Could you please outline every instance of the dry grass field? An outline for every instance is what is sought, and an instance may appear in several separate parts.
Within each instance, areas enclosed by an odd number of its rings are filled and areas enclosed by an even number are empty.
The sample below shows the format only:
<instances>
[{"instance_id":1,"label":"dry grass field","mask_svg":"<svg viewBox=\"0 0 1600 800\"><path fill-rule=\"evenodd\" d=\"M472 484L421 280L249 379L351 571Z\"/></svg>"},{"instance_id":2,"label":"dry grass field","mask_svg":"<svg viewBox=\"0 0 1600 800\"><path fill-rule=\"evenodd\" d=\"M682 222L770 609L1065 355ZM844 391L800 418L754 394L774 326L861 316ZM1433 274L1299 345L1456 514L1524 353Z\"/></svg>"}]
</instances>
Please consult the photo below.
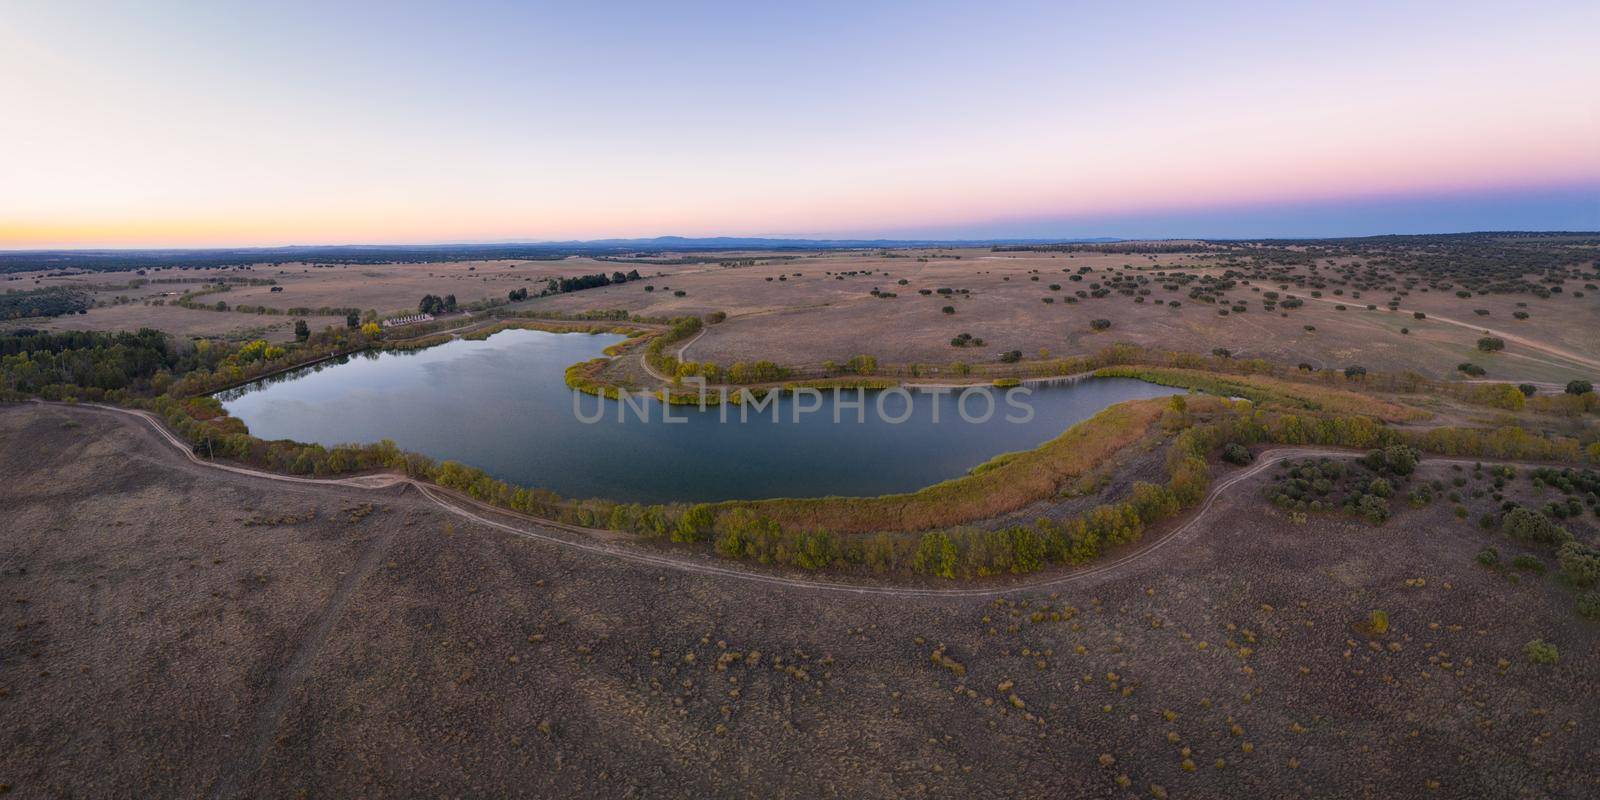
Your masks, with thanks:
<instances>
[{"instance_id":1,"label":"dry grass field","mask_svg":"<svg viewBox=\"0 0 1600 800\"><path fill-rule=\"evenodd\" d=\"M1228 294L1250 300L1248 313L1219 316L1216 306L1191 301L1185 292L1160 289L1155 272L1219 275L1225 270L1184 254L1151 256L1006 253L967 251L907 252L910 258L831 254L746 267L694 270L652 281L656 291L632 284L528 301L530 307L567 311L614 307L656 317L724 310L730 319L712 328L685 353L685 358L727 363L765 359L788 364L816 364L866 353L887 361L931 364L990 361L1006 350L1021 350L1026 356L1087 354L1114 342L1132 342L1152 348L1206 352L1220 346L1239 356L1340 368L1353 364L1384 371L1413 370L1432 377L1452 377L1459 362L1476 360L1496 378L1559 381L1600 371L1591 364L1516 343L1492 357L1476 351L1481 325L1594 359L1600 358L1600 293L1557 295L1545 300L1505 295L1462 300L1450 294L1413 292L1397 313L1385 309L1382 299L1348 300L1341 312L1328 292L1326 304L1310 300L1294 312L1264 312L1259 294L1244 286ZM1066 302L1066 296L1113 270L1150 277L1156 285L1143 304L1119 295ZM963 331L986 341L984 348L954 348L949 341ZM1511 318L1517 302L1530 302L1529 320ZM1066 275L1085 266L1095 270L1078 283ZM1092 330L1091 319L1111 320L1109 331ZM939 288L969 291L947 297L936 293ZM897 295L889 299L872 296L874 288ZM1438 321L1440 315L1469 324L1464 326ZM961 255L918 262L917 256ZM1478 307L1491 310L1491 317L1476 316ZM686 291L682 298L660 290Z\"/></svg>"},{"instance_id":2,"label":"dry grass field","mask_svg":"<svg viewBox=\"0 0 1600 800\"><path fill-rule=\"evenodd\" d=\"M1551 575L1479 567L1473 555L1488 543L1510 557L1523 549L1454 516L1451 502L1406 508L1381 528L1336 515L1294 524L1260 497L1270 469L1222 497L1208 524L1119 569L1075 582L984 597L883 597L774 586L629 562L519 538L448 515L416 494L298 485L227 474L190 464L136 422L95 410L15 405L0 410L0 504L7 509L0 568L0 780L14 796L726 796L1439 797L1594 797L1600 628L1572 613L1572 594ZM1424 461L1423 478L1467 479L1461 490L1472 520L1492 500L1465 496L1484 480ZM1536 637L1559 647L1558 664L1532 664L1523 646ZM1391 627L1380 635L1362 626L1373 610L1386 610ZM1565 523L1583 539L1597 535L1589 518ZM1522 478L1511 495L1540 499Z\"/></svg>"},{"instance_id":3,"label":"dry grass field","mask_svg":"<svg viewBox=\"0 0 1600 800\"><path fill-rule=\"evenodd\" d=\"M159 270L140 275L135 272L103 272L51 277L43 273L22 273L0 282L0 291L66 286L88 291L97 305L85 314L12 323L47 329L133 330L148 326L182 336L211 336L239 339L261 336L277 342L292 338L294 319L303 318L314 327L345 324L342 316L288 315L290 308L368 308L382 315L413 312L424 294L455 295L461 304L492 298L504 299L512 289L532 288L535 293L551 278L615 271L618 266L581 257L558 261L484 261L417 264L346 265L272 264L205 270ZM272 280L282 292L269 285L234 285L226 292L203 296L204 302L225 301L231 306L262 306L282 310L282 315L195 310L171 305L182 294L221 280ZM150 281L141 286L130 286L141 279Z\"/></svg>"},{"instance_id":4,"label":"dry grass field","mask_svg":"<svg viewBox=\"0 0 1600 800\"><path fill-rule=\"evenodd\" d=\"M1159 253L1055 252L996 252L989 249L714 253L712 262L688 253L629 262L573 257L557 261L506 261L330 266L295 264L201 271L162 270L148 278L194 280L194 284L150 284L129 290L132 273L99 273L61 277L21 274L0 290L68 284L92 290L96 302L128 302L29 325L105 329L152 326L184 335L289 338L292 318L145 305L221 277L272 279L282 287L240 286L204 299L278 308L356 307L386 314L413 309L423 294L454 294L463 305L528 287L535 295L549 278L636 269L649 279L513 303L511 310L572 313L600 309L619 309L656 318L723 311L729 316L693 344L684 357L726 364L764 359L790 365L817 365L868 353L886 362L932 364L993 362L1004 351L1019 350L1027 357L1089 354L1111 343L1130 342L1157 349L1206 352L1223 347L1236 355L1336 369L1355 364L1382 371L1411 370L1435 378L1461 377L1457 364L1475 362L1493 379L1557 382L1600 374L1600 293L1569 279L1565 292L1547 296L1495 293L1463 299L1448 291L1415 286L1389 311L1390 292L1368 291L1365 298L1332 285L1318 299L1294 285L1258 280L1226 290L1227 304L1196 302L1187 295L1194 284L1167 288L1164 273L1221 278L1229 268L1197 243L1194 252ZM1119 277L1145 280L1149 295L1074 296L1094 285ZM1264 310L1265 292L1295 294L1305 302L1301 308ZM1505 351L1480 353L1475 343L1488 330L1507 339ZM1324 276L1374 257L1339 256L1319 265ZM953 348L950 340L962 332L984 340L983 347ZM340 323L335 317L310 317L313 326ZM1093 319L1110 320L1109 330L1092 330ZM1247 312L1218 313L1241 301ZM1301 265L1292 274L1310 275Z\"/></svg>"}]
</instances>

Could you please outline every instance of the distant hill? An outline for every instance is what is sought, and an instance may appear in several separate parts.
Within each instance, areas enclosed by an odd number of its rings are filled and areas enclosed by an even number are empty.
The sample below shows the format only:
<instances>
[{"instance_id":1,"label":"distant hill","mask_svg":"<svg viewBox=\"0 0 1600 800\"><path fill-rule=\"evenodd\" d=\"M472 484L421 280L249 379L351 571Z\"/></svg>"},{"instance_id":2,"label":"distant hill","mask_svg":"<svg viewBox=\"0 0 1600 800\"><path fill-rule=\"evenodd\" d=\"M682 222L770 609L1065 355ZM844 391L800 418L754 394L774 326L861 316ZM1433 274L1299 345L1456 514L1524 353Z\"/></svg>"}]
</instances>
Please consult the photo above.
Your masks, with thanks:
<instances>
[{"instance_id":1,"label":"distant hill","mask_svg":"<svg viewBox=\"0 0 1600 800\"><path fill-rule=\"evenodd\" d=\"M411 263L445 261L526 260L554 260L573 255L615 255L695 251L847 249L925 247L980 247L1026 244L1087 244L1117 242L1115 238L1061 239L916 240L865 239L855 240L799 239L752 237L717 237L697 238L666 236L653 238L423 245L290 246L266 248L44 250L0 251L0 273L66 270L112 271L167 267L198 269L261 264L302 262L349 264Z\"/></svg>"}]
</instances>

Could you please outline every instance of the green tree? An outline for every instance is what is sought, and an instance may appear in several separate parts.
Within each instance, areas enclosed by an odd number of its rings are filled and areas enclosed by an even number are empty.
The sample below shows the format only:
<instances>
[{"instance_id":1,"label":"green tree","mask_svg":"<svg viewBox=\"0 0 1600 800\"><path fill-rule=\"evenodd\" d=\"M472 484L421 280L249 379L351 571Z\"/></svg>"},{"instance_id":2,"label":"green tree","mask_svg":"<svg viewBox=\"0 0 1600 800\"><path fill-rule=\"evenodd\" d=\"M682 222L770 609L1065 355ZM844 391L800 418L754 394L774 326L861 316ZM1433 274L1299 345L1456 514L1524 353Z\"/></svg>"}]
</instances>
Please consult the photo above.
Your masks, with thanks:
<instances>
[{"instance_id":1,"label":"green tree","mask_svg":"<svg viewBox=\"0 0 1600 800\"><path fill-rule=\"evenodd\" d=\"M913 557L913 569L920 574L930 575L952 579L956 577L956 568L959 561L959 548L947 533L939 530L923 534Z\"/></svg>"}]
</instances>

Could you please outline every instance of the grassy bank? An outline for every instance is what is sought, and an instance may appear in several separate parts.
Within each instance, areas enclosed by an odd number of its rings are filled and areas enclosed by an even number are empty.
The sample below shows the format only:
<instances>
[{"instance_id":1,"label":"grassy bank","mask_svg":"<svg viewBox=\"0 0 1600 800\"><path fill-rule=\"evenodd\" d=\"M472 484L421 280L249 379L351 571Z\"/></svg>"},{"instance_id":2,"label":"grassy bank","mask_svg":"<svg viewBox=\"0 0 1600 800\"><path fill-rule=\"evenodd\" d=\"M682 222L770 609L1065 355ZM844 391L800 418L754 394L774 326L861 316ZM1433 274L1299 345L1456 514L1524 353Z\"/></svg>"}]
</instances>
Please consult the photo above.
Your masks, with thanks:
<instances>
[{"instance_id":1,"label":"grassy bank","mask_svg":"<svg viewBox=\"0 0 1600 800\"><path fill-rule=\"evenodd\" d=\"M715 505L717 513L743 511L770 519L783 528L825 529L846 535L879 531L916 531L958 525L1004 514L1058 494L1062 487L1108 461L1123 449L1149 434L1168 403L1160 399L1126 402L1109 407L1034 450L1008 455L1002 462L912 493L858 498L839 497L726 502Z\"/></svg>"},{"instance_id":2,"label":"grassy bank","mask_svg":"<svg viewBox=\"0 0 1600 800\"><path fill-rule=\"evenodd\" d=\"M1374 417L1389 422L1415 421L1429 416L1427 412L1347 390L1259 375L1237 375L1190 369L1130 365L1105 367L1094 371L1094 376L1132 378L1168 386L1194 389L1221 396L1243 397L1257 403L1294 407L1343 415L1357 415Z\"/></svg>"}]
</instances>

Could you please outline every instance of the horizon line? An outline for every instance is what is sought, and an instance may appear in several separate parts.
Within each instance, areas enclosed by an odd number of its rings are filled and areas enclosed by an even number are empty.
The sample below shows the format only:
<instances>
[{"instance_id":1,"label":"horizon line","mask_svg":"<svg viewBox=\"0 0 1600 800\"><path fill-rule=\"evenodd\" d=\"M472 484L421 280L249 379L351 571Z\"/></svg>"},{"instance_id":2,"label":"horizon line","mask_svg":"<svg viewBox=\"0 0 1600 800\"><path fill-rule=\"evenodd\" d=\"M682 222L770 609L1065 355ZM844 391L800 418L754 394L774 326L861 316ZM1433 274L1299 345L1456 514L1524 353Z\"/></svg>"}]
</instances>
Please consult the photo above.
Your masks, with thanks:
<instances>
[{"instance_id":1,"label":"horizon line","mask_svg":"<svg viewBox=\"0 0 1600 800\"><path fill-rule=\"evenodd\" d=\"M853 246L975 246L1009 244L1104 244L1193 241L1210 243L1292 241L1334 241L1394 237L1498 235L1567 235L1600 236L1600 230L1540 229L1477 229L1445 231L1368 233L1341 236L1278 234L1263 236L1170 235L1155 237L1095 236L1031 237L844 237L773 235L744 236L728 235L692 236L672 235L568 239L447 240L409 243L378 241L313 244L304 243L202 246L169 245L113 247L72 246L17 248L0 247L0 254L45 253L178 252L301 250L371 248L394 249L532 247L558 249L564 247L620 247L677 241L686 245L716 242L740 243L753 246L768 242L790 242L797 247L809 245L831 249L848 249Z\"/></svg>"}]
</instances>

